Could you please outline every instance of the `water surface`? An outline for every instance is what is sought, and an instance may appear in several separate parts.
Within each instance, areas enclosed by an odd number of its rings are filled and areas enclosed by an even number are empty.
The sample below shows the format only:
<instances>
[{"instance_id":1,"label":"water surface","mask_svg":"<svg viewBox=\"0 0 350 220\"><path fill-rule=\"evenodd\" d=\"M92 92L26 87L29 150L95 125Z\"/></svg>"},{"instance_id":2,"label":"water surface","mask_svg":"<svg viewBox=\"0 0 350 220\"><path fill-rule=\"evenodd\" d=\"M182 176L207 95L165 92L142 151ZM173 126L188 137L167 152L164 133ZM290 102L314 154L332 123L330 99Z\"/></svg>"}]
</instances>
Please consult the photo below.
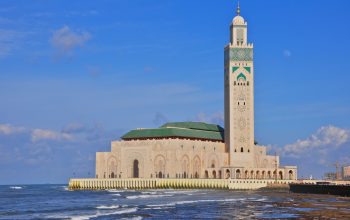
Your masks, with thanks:
<instances>
[{"instance_id":1,"label":"water surface","mask_svg":"<svg viewBox=\"0 0 350 220\"><path fill-rule=\"evenodd\" d=\"M69 191L65 185L25 185L23 186L0 186L0 219L190 219L264 219L333 218L350 219L350 199L331 196L292 194L286 191L234 191L212 190L146 190L142 191L124 190L78 191Z\"/></svg>"}]
</instances>

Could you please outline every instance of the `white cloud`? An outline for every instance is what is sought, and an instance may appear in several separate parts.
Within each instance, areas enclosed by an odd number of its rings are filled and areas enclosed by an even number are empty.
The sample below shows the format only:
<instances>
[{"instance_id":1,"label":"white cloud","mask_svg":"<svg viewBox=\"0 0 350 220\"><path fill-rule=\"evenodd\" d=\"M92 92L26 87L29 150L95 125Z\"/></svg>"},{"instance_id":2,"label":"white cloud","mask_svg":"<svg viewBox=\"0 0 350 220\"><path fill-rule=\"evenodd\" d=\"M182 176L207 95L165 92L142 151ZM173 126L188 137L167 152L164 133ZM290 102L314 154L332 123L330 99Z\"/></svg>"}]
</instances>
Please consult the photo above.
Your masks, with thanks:
<instances>
[{"instance_id":1,"label":"white cloud","mask_svg":"<svg viewBox=\"0 0 350 220\"><path fill-rule=\"evenodd\" d=\"M64 127L62 131L64 133L70 134L75 133L79 133L87 131L88 131L91 129L87 128L87 126L81 123L74 122L72 123L71 123Z\"/></svg>"},{"instance_id":2,"label":"white cloud","mask_svg":"<svg viewBox=\"0 0 350 220\"><path fill-rule=\"evenodd\" d=\"M47 140L60 141L70 141L74 140L74 137L71 135L67 133L59 132L48 130L38 129L34 129L31 136L32 142L35 142Z\"/></svg>"},{"instance_id":3,"label":"white cloud","mask_svg":"<svg viewBox=\"0 0 350 220\"><path fill-rule=\"evenodd\" d=\"M72 53L75 48L84 46L85 44L91 37L90 33L89 33L85 31L75 31L71 30L68 26L63 26L63 27L53 32L53 34L50 40L51 44L57 49L58 49L60 53L64 55L68 55Z\"/></svg>"},{"instance_id":4,"label":"white cloud","mask_svg":"<svg viewBox=\"0 0 350 220\"><path fill-rule=\"evenodd\" d=\"M293 56L292 55L291 51L287 49L286 48L283 52L283 55L288 58L289 57Z\"/></svg>"},{"instance_id":5,"label":"white cloud","mask_svg":"<svg viewBox=\"0 0 350 220\"><path fill-rule=\"evenodd\" d=\"M0 134L7 135L9 135L21 133L25 131L26 129L23 127L18 127L8 124L0 124Z\"/></svg>"},{"instance_id":6,"label":"white cloud","mask_svg":"<svg viewBox=\"0 0 350 220\"><path fill-rule=\"evenodd\" d=\"M295 143L286 145L283 149L283 153L290 156L299 157L311 150L315 151L321 155L327 155L329 151L334 150L345 143L349 141L350 135L350 131L345 129L339 128L331 125L329 126L324 126L320 128L313 134L309 137L305 139L301 140L297 140Z\"/></svg>"},{"instance_id":7,"label":"white cloud","mask_svg":"<svg viewBox=\"0 0 350 220\"><path fill-rule=\"evenodd\" d=\"M22 33L11 30L0 29L0 57L5 57L9 55L15 50L18 48L19 43L20 39L24 36L24 33Z\"/></svg>"}]
</instances>

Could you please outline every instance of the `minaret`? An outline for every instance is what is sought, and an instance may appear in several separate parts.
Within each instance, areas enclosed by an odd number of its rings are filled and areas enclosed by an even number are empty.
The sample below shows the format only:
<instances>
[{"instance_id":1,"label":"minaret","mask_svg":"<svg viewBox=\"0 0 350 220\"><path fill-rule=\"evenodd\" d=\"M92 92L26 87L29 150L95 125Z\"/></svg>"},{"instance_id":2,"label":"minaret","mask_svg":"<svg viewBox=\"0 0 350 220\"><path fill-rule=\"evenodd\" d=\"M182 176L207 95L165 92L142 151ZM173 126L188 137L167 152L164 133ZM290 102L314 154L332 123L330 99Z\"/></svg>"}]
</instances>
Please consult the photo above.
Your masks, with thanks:
<instances>
[{"instance_id":1,"label":"minaret","mask_svg":"<svg viewBox=\"0 0 350 220\"><path fill-rule=\"evenodd\" d=\"M254 83L253 52L253 44L247 44L247 23L241 15L241 10L238 3L237 14L234 18L230 27L230 42L225 48L225 58L224 65L225 69L224 73L225 91L225 141L226 149L230 156L230 166L239 167L254 167Z\"/></svg>"}]
</instances>

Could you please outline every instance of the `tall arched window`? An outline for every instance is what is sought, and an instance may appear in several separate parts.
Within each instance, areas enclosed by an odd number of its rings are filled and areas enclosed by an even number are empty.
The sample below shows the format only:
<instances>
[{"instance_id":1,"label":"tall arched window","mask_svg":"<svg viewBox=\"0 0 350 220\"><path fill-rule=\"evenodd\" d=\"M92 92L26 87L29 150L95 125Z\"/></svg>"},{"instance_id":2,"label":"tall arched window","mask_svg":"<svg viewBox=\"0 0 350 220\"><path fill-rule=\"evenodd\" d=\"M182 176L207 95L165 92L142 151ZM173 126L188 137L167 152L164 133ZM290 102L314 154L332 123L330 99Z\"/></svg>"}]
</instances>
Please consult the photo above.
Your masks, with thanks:
<instances>
[{"instance_id":1,"label":"tall arched window","mask_svg":"<svg viewBox=\"0 0 350 220\"><path fill-rule=\"evenodd\" d=\"M138 160L134 160L133 165L133 178L139 178L139 161Z\"/></svg>"}]
</instances>

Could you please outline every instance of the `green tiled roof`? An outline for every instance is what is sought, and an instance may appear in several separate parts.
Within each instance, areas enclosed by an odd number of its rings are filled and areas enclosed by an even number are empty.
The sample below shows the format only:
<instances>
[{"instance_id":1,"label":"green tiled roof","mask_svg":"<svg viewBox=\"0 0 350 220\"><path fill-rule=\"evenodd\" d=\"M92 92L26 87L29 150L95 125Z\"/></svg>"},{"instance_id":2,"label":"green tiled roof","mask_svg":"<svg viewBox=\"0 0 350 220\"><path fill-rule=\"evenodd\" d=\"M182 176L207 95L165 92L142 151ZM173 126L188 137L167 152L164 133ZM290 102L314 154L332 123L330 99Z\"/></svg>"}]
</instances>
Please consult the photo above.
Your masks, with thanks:
<instances>
[{"instance_id":1,"label":"green tiled roof","mask_svg":"<svg viewBox=\"0 0 350 220\"><path fill-rule=\"evenodd\" d=\"M212 131L219 132L224 131L224 130L221 126L212 124L209 124L201 122L176 122L172 123L167 123L160 127L163 128L167 128L171 127L184 128L198 130Z\"/></svg>"},{"instance_id":2,"label":"green tiled roof","mask_svg":"<svg viewBox=\"0 0 350 220\"><path fill-rule=\"evenodd\" d=\"M224 141L224 129L218 125L202 123L198 122L179 122L175 123L168 123L164 125L159 128L153 129L139 129L133 130L122 136L122 140L141 139L164 138L181 138L198 139L202 139L216 141Z\"/></svg>"}]
</instances>

